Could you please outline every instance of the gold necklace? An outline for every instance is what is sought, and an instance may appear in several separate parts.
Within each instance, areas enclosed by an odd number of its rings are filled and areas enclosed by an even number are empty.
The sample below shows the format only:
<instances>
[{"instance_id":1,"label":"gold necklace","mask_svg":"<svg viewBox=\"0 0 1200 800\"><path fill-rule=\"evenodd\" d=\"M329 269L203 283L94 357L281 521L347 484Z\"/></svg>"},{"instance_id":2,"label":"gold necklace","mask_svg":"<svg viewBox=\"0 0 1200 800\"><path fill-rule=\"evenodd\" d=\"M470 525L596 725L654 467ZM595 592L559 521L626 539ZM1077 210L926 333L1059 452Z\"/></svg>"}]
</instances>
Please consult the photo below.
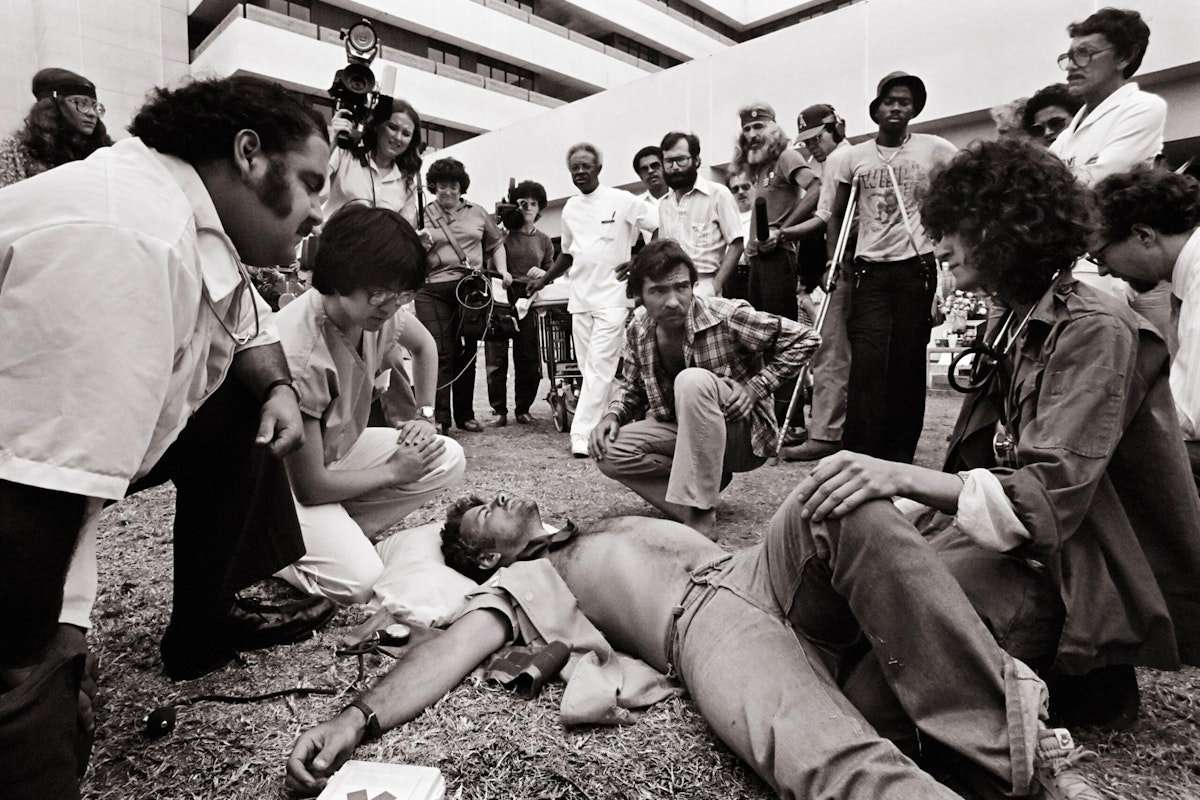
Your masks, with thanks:
<instances>
[{"instance_id":1,"label":"gold necklace","mask_svg":"<svg viewBox=\"0 0 1200 800\"><path fill-rule=\"evenodd\" d=\"M912 133L908 133L905 138L892 154L888 157L885 157L877 140L874 141L874 145L878 156L885 165L890 165L891 163L911 138Z\"/></svg>"}]
</instances>

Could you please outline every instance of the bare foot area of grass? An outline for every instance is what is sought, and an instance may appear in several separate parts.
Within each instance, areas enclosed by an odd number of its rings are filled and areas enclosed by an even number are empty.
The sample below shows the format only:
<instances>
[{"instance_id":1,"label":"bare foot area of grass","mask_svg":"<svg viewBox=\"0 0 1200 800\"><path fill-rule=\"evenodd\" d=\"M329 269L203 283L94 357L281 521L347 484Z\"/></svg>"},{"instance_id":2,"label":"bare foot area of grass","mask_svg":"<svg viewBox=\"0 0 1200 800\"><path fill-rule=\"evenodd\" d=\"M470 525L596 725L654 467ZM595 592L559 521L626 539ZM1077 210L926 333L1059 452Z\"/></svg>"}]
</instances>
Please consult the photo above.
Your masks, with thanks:
<instances>
[{"instance_id":1,"label":"bare foot area of grass","mask_svg":"<svg viewBox=\"0 0 1200 800\"><path fill-rule=\"evenodd\" d=\"M284 763L298 732L341 710L356 690L358 659L334 655L335 641L367 616L360 608L342 610L316 638L291 646L243 654L238 662L198 681L173 683L162 672L157 645L170 611L172 490L164 487L124 501L106 512L100 531L100 591L91 643L101 662L99 731L83 796L92 800L128 800L132 798L283 798ZM536 701L522 701L501 690L470 679L414 722L356 750L356 758L419 764L441 768L449 785L448 797L467 800L664 798L764 800L774 795L712 735L688 699L675 699L657 705L632 727L564 730L556 718L562 687L550 686ZM466 450L470 464L461 490L484 494L502 490L538 499L546 518L582 521L623 514L656 515L642 500L601 475L589 461L570 457L567 437L555 431L546 404L537 403L534 424L454 433ZM1083 769L1112 797L1176 800L1200 797L1200 670L1177 673L1140 672L1143 711L1132 729L1111 736L1078 735L1102 757ZM738 476L723 495L715 533L724 546L737 549L756 543L775 510L810 466L786 463ZM240 705L206 701L179 708L177 730L161 739L143 737L141 719L150 709L205 694L250 695L296 686L334 688L343 695L296 697ZM931 391L918 463L938 468L957 408L958 395ZM405 524L416 525L439 518L446 497L411 514ZM372 654L361 667L368 682L388 669L392 661ZM253 590L271 596L291 596L282 582L269 582ZM481 369L476 404L481 422L488 422Z\"/></svg>"}]
</instances>

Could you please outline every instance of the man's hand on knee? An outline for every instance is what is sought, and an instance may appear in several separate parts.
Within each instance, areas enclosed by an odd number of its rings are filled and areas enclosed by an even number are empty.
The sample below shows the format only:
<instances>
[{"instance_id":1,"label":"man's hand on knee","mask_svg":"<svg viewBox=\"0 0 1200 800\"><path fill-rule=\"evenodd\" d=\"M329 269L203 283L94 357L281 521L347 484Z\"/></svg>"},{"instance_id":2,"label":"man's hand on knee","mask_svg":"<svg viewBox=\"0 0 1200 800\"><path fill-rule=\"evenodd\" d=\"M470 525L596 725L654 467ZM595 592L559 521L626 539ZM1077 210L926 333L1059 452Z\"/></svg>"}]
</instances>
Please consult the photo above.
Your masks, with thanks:
<instances>
[{"instance_id":1,"label":"man's hand on knee","mask_svg":"<svg viewBox=\"0 0 1200 800\"><path fill-rule=\"evenodd\" d=\"M722 410L728 422L736 422L748 416L751 412L758 398L745 386L737 381L726 377L725 381L731 391Z\"/></svg>"},{"instance_id":2,"label":"man's hand on knee","mask_svg":"<svg viewBox=\"0 0 1200 800\"><path fill-rule=\"evenodd\" d=\"M616 441L621 426L615 416L607 413L591 432L589 440L589 450L592 457L598 461L604 460L609 443Z\"/></svg>"},{"instance_id":3,"label":"man's hand on knee","mask_svg":"<svg viewBox=\"0 0 1200 800\"><path fill-rule=\"evenodd\" d=\"M801 517L818 522L828 518L839 518L870 500L884 498L889 499L902 493L901 469L904 465L848 451L842 451L821 459L798 487L797 497L803 506Z\"/></svg>"}]
</instances>

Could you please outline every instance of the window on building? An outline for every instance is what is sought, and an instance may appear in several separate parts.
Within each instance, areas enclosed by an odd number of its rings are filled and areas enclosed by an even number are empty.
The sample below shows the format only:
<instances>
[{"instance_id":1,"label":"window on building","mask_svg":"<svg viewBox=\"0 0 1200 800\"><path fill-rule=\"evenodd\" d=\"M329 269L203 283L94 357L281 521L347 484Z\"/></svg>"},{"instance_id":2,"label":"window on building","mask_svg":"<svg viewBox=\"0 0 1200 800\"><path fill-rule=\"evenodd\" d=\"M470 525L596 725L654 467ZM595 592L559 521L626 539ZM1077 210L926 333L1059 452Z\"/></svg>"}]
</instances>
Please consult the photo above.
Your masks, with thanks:
<instances>
[{"instance_id":1,"label":"window on building","mask_svg":"<svg viewBox=\"0 0 1200 800\"><path fill-rule=\"evenodd\" d=\"M518 8L531 14L534 14L534 4L533 0L501 0L506 4L513 7Z\"/></svg>"},{"instance_id":2,"label":"window on building","mask_svg":"<svg viewBox=\"0 0 1200 800\"><path fill-rule=\"evenodd\" d=\"M655 65L664 66L662 54L647 45L617 33L611 33L602 39L602 41L620 51Z\"/></svg>"},{"instance_id":3,"label":"window on building","mask_svg":"<svg viewBox=\"0 0 1200 800\"><path fill-rule=\"evenodd\" d=\"M534 90L534 75L532 71L485 56L476 56L476 74L528 90Z\"/></svg>"},{"instance_id":4,"label":"window on building","mask_svg":"<svg viewBox=\"0 0 1200 800\"><path fill-rule=\"evenodd\" d=\"M428 42L428 58L433 61L457 68L461 67L461 49L455 46L443 43L430 39Z\"/></svg>"}]
</instances>

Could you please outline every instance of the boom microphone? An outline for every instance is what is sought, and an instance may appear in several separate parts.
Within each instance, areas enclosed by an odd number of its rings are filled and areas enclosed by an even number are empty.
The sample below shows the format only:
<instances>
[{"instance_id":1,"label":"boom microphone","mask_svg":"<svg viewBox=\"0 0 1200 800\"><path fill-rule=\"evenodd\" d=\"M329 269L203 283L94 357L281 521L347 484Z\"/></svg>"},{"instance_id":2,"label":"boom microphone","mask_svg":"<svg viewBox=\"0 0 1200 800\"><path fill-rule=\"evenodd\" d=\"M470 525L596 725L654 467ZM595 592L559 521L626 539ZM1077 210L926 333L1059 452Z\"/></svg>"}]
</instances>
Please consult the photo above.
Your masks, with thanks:
<instances>
[{"instance_id":1,"label":"boom microphone","mask_svg":"<svg viewBox=\"0 0 1200 800\"><path fill-rule=\"evenodd\" d=\"M761 196L755 199L754 215L756 219L756 237L759 242L766 241L769 237L769 224L767 218L767 205L766 198Z\"/></svg>"}]
</instances>

